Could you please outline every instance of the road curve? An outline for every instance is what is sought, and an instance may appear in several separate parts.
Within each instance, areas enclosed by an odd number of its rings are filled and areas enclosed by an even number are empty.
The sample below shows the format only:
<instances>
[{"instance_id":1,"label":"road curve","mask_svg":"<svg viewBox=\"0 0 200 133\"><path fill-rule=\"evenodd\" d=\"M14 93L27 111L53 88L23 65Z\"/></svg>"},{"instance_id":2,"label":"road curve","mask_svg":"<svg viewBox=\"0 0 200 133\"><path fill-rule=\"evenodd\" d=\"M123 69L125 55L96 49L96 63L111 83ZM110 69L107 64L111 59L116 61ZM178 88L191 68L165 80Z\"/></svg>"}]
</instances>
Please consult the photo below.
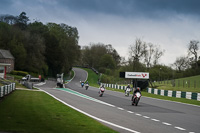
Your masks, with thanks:
<instances>
[{"instance_id":1,"label":"road curve","mask_svg":"<svg viewBox=\"0 0 200 133\"><path fill-rule=\"evenodd\" d=\"M200 106L195 106L173 102L149 98L143 96L137 107L131 105L130 97L125 97L123 93L106 90L102 98L98 96L98 88L90 87L86 90L80 86L80 80L86 80L87 76L87 72L81 69L77 68L72 68L75 72L75 76L71 82L66 85L66 89L55 89L55 82L51 81L47 81L47 84L40 86L40 90L41 89L72 106L90 115L104 124L112 128L117 131L122 132L130 132L153 133L200 133Z\"/></svg>"}]
</instances>

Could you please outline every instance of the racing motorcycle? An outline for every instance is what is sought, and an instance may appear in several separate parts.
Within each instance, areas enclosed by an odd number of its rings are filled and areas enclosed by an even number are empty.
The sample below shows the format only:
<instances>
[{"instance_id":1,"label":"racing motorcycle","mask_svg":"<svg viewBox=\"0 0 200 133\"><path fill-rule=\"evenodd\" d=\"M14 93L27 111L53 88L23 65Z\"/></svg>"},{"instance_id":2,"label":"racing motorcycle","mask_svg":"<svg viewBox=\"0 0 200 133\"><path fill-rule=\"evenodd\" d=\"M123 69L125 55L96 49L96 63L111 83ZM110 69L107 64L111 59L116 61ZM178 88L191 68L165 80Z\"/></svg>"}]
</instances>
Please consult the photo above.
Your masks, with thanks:
<instances>
[{"instance_id":1,"label":"racing motorcycle","mask_svg":"<svg viewBox=\"0 0 200 133\"><path fill-rule=\"evenodd\" d=\"M132 98L132 105L133 105L137 106L139 102L141 95L141 93L137 92L136 93Z\"/></svg>"},{"instance_id":2,"label":"racing motorcycle","mask_svg":"<svg viewBox=\"0 0 200 133\"><path fill-rule=\"evenodd\" d=\"M125 95L125 96L129 96L131 89L130 88L126 88Z\"/></svg>"},{"instance_id":3,"label":"racing motorcycle","mask_svg":"<svg viewBox=\"0 0 200 133\"><path fill-rule=\"evenodd\" d=\"M105 90L105 88L101 87L99 93L99 97L102 97Z\"/></svg>"},{"instance_id":4,"label":"racing motorcycle","mask_svg":"<svg viewBox=\"0 0 200 133\"><path fill-rule=\"evenodd\" d=\"M85 89L87 90L89 88L89 84L85 84Z\"/></svg>"},{"instance_id":5,"label":"racing motorcycle","mask_svg":"<svg viewBox=\"0 0 200 133\"><path fill-rule=\"evenodd\" d=\"M84 82L82 82L81 85L82 89L84 85Z\"/></svg>"}]
</instances>

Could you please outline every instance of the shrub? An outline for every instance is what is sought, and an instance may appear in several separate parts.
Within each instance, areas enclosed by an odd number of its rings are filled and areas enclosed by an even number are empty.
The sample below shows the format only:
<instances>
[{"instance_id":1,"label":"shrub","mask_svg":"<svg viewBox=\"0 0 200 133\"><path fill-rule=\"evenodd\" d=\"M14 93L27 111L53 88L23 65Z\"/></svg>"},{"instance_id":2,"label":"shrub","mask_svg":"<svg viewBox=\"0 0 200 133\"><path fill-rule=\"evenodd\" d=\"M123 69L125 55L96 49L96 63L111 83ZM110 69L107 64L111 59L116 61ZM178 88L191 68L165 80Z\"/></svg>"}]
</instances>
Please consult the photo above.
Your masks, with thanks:
<instances>
[{"instance_id":1,"label":"shrub","mask_svg":"<svg viewBox=\"0 0 200 133\"><path fill-rule=\"evenodd\" d=\"M101 78L101 82L104 83L110 83L111 81L110 77L104 74L103 74Z\"/></svg>"},{"instance_id":2,"label":"shrub","mask_svg":"<svg viewBox=\"0 0 200 133\"><path fill-rule=\"evenodd\" d=\"M10 74L15 75L24 76L28 75L28 72L20 71L13 70L13 72L12 70Z\"/></svg>"}]
</instances>

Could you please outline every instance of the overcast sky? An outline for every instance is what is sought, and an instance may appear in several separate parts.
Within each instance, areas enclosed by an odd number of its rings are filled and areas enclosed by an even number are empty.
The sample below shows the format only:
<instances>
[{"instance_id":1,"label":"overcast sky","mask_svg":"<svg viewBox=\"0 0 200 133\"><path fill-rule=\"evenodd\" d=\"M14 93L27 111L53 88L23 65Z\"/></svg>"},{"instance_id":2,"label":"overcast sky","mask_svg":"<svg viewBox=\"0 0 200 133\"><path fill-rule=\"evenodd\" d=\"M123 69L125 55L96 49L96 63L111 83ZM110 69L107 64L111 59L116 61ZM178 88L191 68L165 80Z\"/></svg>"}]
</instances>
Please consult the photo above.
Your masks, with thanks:
<instances>
[{"instance_id":1,"label":"overcast sky","mask_svg":"<svg viewBox=\"0 0 200 133\"><path fill-rule=\"evenodd\" d=\"M165 50L165 54L160 60L161 63L167 65L174 63L176 57L187 55L187 47L190 40L200 40L200 0L0 0L0 14L8 14L17 16L24 10L31 21L37 20L42 22L45 24L48 22L63 23L78 28L80 38L79 41L79 45L83 46L88 45L91 43L98 43L111 44L118 52L122 56L128 58L128 47L133 44L136 38L140 38L147 43L152 43L158 45Z\"/></svg>"}]
</instances>

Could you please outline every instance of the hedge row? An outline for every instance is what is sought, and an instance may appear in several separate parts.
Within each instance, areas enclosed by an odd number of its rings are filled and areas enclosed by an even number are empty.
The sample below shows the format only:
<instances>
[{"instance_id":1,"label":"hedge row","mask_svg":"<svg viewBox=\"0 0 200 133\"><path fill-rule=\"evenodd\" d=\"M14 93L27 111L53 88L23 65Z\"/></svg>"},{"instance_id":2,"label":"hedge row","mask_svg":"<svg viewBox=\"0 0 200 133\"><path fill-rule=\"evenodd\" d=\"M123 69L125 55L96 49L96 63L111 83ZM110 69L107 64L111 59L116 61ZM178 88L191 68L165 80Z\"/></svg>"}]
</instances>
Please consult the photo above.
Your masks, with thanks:
<instances>
[{"instance_id":1,"label":"hedge row","mask_svg":"<svg viewBox=\"0 0 200 133\"><path fill-rule=\"evenodd\" d=\"M14 70L10 72L12 73L10 74L15 75L24 76L28 75L28 73L23 71L18 71Z\"/></svg>"}]
</instances>

